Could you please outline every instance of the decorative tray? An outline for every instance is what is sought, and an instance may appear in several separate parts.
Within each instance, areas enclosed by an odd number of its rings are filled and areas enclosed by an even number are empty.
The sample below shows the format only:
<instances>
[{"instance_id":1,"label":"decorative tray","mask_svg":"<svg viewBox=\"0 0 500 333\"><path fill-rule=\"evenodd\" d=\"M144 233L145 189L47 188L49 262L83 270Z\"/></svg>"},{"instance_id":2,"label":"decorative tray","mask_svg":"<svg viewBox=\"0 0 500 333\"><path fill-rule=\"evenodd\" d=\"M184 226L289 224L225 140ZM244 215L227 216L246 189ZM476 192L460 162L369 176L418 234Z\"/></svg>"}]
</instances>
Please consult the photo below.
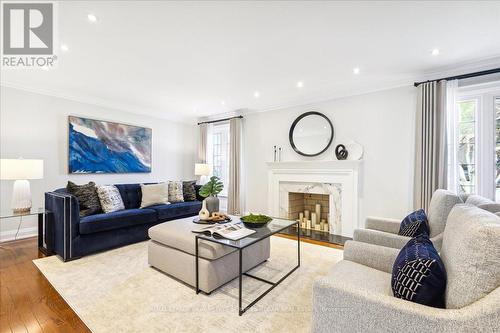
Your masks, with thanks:
<instances>
[{"instance_id":1,"label":"decorative tray","mask_svg":"<svg viewBox=\"0 0 500 333\"><path fill-rule=\"evenodd\" d=\"M193 219L193 223L200 224L218 224L216 223L222 224L227 223L232 221L233 220L229 217L223 220L202 220L198 217L196 217Z\"/></svg>"}]
</instances>

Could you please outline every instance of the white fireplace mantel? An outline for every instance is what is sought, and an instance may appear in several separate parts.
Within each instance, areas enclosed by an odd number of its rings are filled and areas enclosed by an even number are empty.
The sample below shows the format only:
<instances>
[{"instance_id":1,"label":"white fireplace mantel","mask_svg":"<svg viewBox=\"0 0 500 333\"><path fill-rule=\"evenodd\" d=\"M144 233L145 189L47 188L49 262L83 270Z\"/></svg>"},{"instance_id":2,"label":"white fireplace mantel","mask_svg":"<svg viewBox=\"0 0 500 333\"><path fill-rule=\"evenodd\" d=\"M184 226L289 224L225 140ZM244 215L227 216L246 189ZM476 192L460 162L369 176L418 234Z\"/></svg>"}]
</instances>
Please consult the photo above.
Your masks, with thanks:
<instances>
[{"instance_id":1,"label":"white fireplace mantel","mask_svg":"<svg viewBox=\"0 0 500 333\"><path fill-rule=\"evenodd\" d=\"M267 163L268 171L269 210L272 215L284 217L284 211L288 211L288 192L287 187L306 193L317 193L330 194L330 207L334 208L329 218L330 232L351 238L354 230L359 227L358 216L358 195L359 175L362 159L353 161L305 161L271 162Z\"/></svg>"},{"instance_id":2,"label":"white fireplace mantel","mask_svg":"<svg viewBox=\"0 0 500 333\"><path fill-rule=\"evenodd\" d=\"M267 162L268 169L333 169L343 169L350 170L354 169L358 170L364 160L319 160L317 161L296 161L274 162Z\"/></svg>"}]
</instances>

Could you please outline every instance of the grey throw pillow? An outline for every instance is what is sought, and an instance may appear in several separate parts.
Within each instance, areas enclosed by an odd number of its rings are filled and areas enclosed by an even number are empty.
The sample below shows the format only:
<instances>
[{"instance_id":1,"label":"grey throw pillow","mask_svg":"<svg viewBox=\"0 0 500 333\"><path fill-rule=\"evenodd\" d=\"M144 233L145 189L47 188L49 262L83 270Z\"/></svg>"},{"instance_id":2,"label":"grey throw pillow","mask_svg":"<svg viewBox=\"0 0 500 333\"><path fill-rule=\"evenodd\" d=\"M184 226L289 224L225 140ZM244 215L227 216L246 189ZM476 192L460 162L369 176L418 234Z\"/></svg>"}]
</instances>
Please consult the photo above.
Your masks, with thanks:
<instances>
[{"instance_id":1,"label":"grey throw pillow","mask_svg":"<svg viewBox=\"0 0 500 333\"><path fill-rule=\"evenodd\" d=\"M94 182L90 182L84 185L78 185L70 181L68 181L66 188L69 193L73 195L78 199L80 209L79 216L83 217L99 213L102 211L99 198L97 192L97 188Z\"/></svg>"},{"instance_id":2,"label":"grey throw pillow","mask_svg":"<svg viewBox=\"0 0 500 333\"><path fill-rule=\"evenodd\" d=\"M102 208L105 213L108 213L116 211L125 209L124 204L119 191L117 187L113 185L104 185L97 187L97 191Z\"/></svg>"},{"instance_id":3,"label":"grey throw pillow","mask_svg":"<svg viewBox=\"0 0 500 333\"><path fill-rule=\"evenodd\" d=\"M183 185L181 181L170 181L168 185L168 201L171 203L182 202L184 201L183 192Z\"/></svg>"},{"instance_id":4,"label":"grey throw pillow","mask_svg":"<svg viewBox=\"0 0 500 333\"><path fill-rule=\"evenodd\" d=\"M183 181L183 193L184 201L196 201L197 199L195 186L196 182L195 180L193 181Z\"/></svg>"},{"instance_id":5,"label":"grey throw pillow","mask_svg":"<svg viewBox=\"0 0 500 333\"><path fill-rule=\"evenodd\" d=\"M500 217L474 206L463 204L455 206L450 213L443 236L443 241L440 255L445 265L448 277L445 296L447 309L457 309L462 308L482 298L500 286Z\"/></svg>"},{"instance_id":6,"label":"grey throw pillow","mask_svg":"<svg viewBox=\"0 0 500 333\"><path fill-rule=\"evenodd\" d=\"M479 195L470 195L466 201L466 204L468 204L476 206L480 208L488 211L492 213L495 213L500 212L500 203L497 203L487 198L483 197Z\"/></svg>"},{"instance_id":7,"label":"grey throw pillow","mask_svg":"<svg viewBox=\"0 0 500 333\"><path fill-rule=\"evenodd\" d=\"M492 213L496 213L500 212L500 203L494 203L494 202L492 203L479 205L478 207L485 210L490 212Z\"/></svg>"}]
</instances>

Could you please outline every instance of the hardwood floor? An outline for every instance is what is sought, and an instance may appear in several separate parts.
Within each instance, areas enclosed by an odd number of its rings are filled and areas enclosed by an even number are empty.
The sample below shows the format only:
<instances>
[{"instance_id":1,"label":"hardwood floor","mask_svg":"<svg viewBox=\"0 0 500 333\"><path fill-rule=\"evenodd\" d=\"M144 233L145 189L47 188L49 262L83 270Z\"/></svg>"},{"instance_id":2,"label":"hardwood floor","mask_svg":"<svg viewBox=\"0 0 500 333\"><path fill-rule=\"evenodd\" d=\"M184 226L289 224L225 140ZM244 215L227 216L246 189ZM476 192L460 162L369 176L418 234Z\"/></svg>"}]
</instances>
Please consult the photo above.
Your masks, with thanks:
<instances>
[{"instance_id":1,"label":"hardwood floor","mask_svg":"<svg viewBox=\"0 0 500 333\"><path fill-rule=\"evenodd\" d=\"M36 237L22 240L4 243L1 244L0 253L0 332L66 332L91 332L40 272L32 262L33 259L44 257L42 253L38 251Z\"/></svg>"}]
</instances>

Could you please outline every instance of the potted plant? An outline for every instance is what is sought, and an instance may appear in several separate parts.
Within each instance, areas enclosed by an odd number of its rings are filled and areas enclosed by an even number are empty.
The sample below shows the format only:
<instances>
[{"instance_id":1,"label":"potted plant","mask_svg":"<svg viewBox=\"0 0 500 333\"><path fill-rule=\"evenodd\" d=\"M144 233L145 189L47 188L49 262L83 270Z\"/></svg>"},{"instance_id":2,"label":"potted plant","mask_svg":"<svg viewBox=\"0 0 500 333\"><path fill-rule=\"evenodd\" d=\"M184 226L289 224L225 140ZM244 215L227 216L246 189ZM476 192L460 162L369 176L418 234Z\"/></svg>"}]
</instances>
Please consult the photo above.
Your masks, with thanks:
<instances>
[{"instance_id":1,"label":"potted plant","mask_svg":"<svg viewBox=\"0 0 500 333\"><path fill-rule=\"evenodd\" d=\"M219 198L216 196L223 190L224 186L222 182L218 177L212 176L208 182L200 188L199 194L203 197L205 197L206 207L209 212L211 217L213 212L219 212Z\"/></svg>"}]
</instances>

